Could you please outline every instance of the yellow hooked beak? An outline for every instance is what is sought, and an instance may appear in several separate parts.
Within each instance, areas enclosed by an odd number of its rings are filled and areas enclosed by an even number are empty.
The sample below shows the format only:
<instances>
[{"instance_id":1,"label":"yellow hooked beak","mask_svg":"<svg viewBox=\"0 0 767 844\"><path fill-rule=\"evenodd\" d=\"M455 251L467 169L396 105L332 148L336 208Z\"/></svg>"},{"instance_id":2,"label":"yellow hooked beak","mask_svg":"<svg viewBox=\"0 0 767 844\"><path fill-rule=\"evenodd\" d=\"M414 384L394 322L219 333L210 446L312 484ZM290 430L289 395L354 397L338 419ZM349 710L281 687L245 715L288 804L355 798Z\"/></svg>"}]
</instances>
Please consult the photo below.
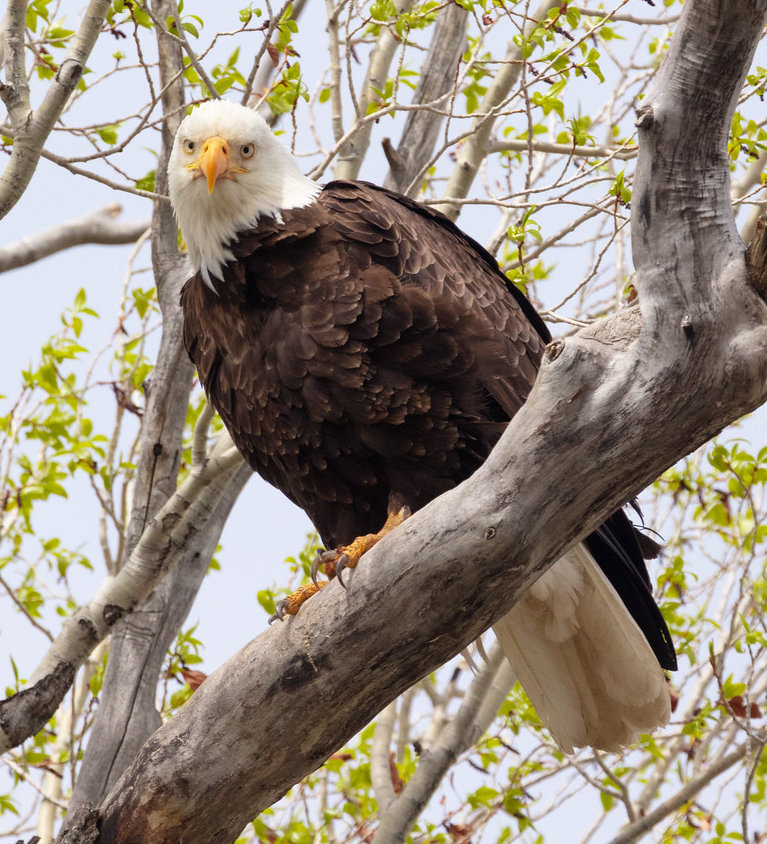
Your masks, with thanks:
<instances>
[{"instance_id":1,"label":"yellow hooked beak","mask_svg":"<svg viewBox=\"0 0 767 844\"><path fill-rule=\"evenodd\" d=\"M219 136L214 136L204 141L199 162L200 169L206 178L209 194L211 194L218 178L227 176L231 170L228 142Z\"/></svg>"}]
</instances>

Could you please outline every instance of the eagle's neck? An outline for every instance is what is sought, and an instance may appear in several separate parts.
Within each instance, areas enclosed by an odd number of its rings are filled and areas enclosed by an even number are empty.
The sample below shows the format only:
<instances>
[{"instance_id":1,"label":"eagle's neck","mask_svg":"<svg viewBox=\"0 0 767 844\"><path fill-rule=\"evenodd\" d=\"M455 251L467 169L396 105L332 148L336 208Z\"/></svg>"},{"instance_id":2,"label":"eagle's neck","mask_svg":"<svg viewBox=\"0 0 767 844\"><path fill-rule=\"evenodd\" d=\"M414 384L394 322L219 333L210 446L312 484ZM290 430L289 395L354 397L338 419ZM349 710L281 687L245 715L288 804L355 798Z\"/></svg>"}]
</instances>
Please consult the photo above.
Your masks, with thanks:
<instances>
[{"instance_id":1,"label":"eagle's neck","mask_svg":"<svg viewBox=\"0 0 767 844\"><path fill-rule=\"evenodd\" d=\"M282 211L308 206L315 201L321 189L317 183L307 178L296 167L276 174L260 173L258 184L250 184L247 179L221 181L209 196L203 178L193 182L188 194L176 208L179 224L186 242L190 259L206 284L213 290L213 278L222 279L224 265L234 257L231 247L240 232L258 227L260 221L273 217L281 222Z\"/></svg>"}]
</instances>

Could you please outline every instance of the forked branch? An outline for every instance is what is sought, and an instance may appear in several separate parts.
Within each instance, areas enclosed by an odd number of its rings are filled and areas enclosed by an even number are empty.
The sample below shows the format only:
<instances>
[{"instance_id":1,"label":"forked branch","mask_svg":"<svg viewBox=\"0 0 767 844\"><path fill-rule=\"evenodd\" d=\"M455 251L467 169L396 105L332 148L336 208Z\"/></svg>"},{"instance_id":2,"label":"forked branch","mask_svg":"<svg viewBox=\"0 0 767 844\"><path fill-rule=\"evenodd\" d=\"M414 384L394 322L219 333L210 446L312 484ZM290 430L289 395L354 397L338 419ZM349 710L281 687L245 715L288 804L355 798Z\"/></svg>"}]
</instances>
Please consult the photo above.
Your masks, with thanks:
<instances>
[{"instance_id":1,"label":"forked branch","mask_svg":"<svg viewBox=\"0 0 767 844\"><path fill-rule=\"evenodd\" d=\"M511 608L520 592L565 550L678 459L767 398L767 307L753 287L730 209L725 141L735 101L767 15L767 0L738 0L725 6L713 0L689 0L658 83L648 95L640 125L640 150L633 218L639 304L549 347L536 386L484 466L460 487L433 501L375 547L350 577L347 590L332 582L293 618L265 632L213 674L171 721L155 733L98 811L101 842L173 842L180 826L189 842L229 841L251 819L317 766L400 693L453 656ZM291 718L285 714L315 712L322 718Z\"/></svg>"}]
</instances>

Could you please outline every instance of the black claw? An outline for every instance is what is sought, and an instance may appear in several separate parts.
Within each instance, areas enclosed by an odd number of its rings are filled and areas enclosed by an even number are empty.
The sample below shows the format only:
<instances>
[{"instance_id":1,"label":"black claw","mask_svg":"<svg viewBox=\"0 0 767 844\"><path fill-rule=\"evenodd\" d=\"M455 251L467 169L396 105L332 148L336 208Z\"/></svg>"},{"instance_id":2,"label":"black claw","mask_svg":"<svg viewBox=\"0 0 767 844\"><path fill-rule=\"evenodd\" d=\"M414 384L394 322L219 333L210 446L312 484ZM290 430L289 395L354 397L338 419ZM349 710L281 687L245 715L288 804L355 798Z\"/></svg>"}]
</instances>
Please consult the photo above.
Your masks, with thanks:
<instances>
[{"instance_id":1,"label":"black claw","mask_svg":"<svg viewBox=\"0 0 767 844\"><path fill-rule=\"evenodd\" d=\"M320 567L326 563L333 561L337 552L334 550L319 549L311 569L311 578L315 586L319 586L317 581L317 577Z\"/></svg>"},{"instance_id":2,"label":"black claw","mask_svg":"<svg viewBox=\"0 0 767 844\"><path fill-rule=\"evenodd\" d=\"M325 552L325 550L319 548L311 569L311 579L315 586L318 586L317 577L320 567L324 564L323 555Z\"/></svg>"},{"instance_id":3,"label":"black claw","mask_svg":"<svg viewBox=\"0 0 767 844\"><path fill-rule=\"evenodd\" d=\"M270 626L276 620L283 621L286 614L288 608L288 604L287 600L283 599L275 605L275 613L269 618L268 623Z\"/></svg>"},{"instance_id":4,"label":"black claw","mask_svg":"<svg viewBox=\"0 0 767 844\"><path fill-rule=\"evenodd\" d=\"M347 588L342 578L341 574L344 569L347 568L347 564L349 561L349 557L343 552L336 562L336 576L339 582L345 590Z\"/></svg>"}]
</instances>

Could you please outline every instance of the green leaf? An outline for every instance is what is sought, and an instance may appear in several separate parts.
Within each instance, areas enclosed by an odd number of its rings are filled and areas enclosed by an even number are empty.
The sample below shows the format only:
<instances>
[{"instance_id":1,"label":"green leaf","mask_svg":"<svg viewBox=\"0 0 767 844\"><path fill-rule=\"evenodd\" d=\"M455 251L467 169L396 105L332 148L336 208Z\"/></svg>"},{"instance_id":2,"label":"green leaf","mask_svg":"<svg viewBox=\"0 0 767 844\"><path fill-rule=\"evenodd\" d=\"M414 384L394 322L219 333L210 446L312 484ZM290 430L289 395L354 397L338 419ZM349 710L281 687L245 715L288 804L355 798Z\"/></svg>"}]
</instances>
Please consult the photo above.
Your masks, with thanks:
<instances>
[{"instance_id":1,"label":"green leaf","mask_svg":"<svg viewBox=\"0 0 767 844\"><path fill-rule=\"evenodd\" d=\"M257 599L259 603L269 615L274 614L276 607L273 592L266 590L261 590L257 592Z\"/></svg>"},{"instance_id":2,"label":"green leaf","mask_svg":"<svg viewBox=\"0 0 767 844\"><path fill-rule=\"evenodd\" d=\"M600 801L605 812L609 812L612 808L614 804L614 799L613 795L606 791L600 789Z\"/></svg>"},{"instance_id":3,"label":"green leaf","mask_svg":"<svg viewBox=\"0 0 767 844\"><path fill-rule=\"evenodd\" d=\"M383 23L389 20L397 17L397 10L394 4L393 0L375 0L370 7L370 15L372 19Z\"/></svg>"},{"instance_id":4,"label":"green leaf","mask_svg":"<svg viewBox=\"0 0 767 844\"><path fill-rule=\"evenodd\" d=\"M154 192L155 188L155 170L151 170L146 175L135 182L135 185L138 189L150 192Z\"/></svg>"},{"instance_id":5,"label":"green leaf","mask_svg":"<svg viewBox=\"0 0 767 844\"><path fill-rule=\"evenodd\" d=\"M0 794L0 815L10 812L16 815L19 815L19 811L9 795Z\"/></svg>"},{"instance_id":6,"label":"green leaf","mask_svg":"<svg viewBox=\"0 0 767 844\"><path fill-rule=\"evenodd\" d=\"M52 393L58 392L58 381L55 369L52 364L46 363L41 366L37 373L37 379L39 383L47 392Z\"/></svg>"},{"instance_id":7,"label":"green leaf","mask_svg":"<svg viewBox=\"0 0 767 844\"><path fill-rule=\"evenodd\" d=\"M146 313L153 303L155 293L154 289L147 291L139 289L134 289L132 293L138 314L143 319Z\"/></svg>"},{"instance_id":8,"label":"green leaf","mask_svg":"<svg viewBox=\"0 0 767 844\"><path fill-rule=\"evenodd\" d=\"M481 805L493 809L499 798L499 791L488 786L482 786L471 794L468 795L468 802L474 809Z\"/></svg>"},{"instance_id":9,"label":"green leaf","mask_svg":"<svg viewBox=\"0 0 767 844\"><path fill-rule=\"evenodd\" d=\"M722 691L723 695L726 700L742 695L746 692L747 687L746 683L739 682L735 682L732 675L729 675L727 679L723 682Z\"/></svg>"},{"instance_id":10,"label":"green leaf","mask_svg":"<svg viewBox=\"0 0 767 844\"><path fill-rule=\"evenodd\" d=\"M66 29L60 26L54 25L49 29L47 34L49 43L55 47L64 47L67 41L71 38L75 31Z\"/></svg>"}]
</instances>

